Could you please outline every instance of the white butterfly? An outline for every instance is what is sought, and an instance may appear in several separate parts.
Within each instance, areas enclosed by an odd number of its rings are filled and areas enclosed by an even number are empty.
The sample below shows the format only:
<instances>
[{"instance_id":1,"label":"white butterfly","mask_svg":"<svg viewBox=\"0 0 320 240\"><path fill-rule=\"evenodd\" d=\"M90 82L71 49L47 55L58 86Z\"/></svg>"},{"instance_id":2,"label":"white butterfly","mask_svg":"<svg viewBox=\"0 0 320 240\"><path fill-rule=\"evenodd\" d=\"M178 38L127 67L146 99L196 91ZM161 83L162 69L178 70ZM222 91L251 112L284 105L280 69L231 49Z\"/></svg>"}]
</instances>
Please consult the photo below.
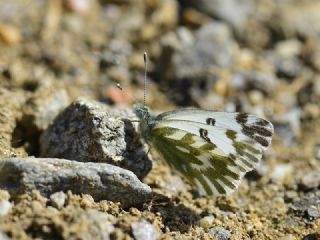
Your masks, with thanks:
<instances>
[{"instance_id":1,"label":"white butterfly","mask_svg":"<svg viewBox=\"0 0 320 240\"><path fill-rule=\"evenodd\" d=\"M140 120L139 126L142 136L156 148L163 156L170 166L177 170L193 184L198 188L200 194L205 195L231 194L239 185L241 180L245 173L255 168L262 158L263 151L270 145L273 132L273 126L269 121L244 113L235 113L219 112L196 109L181 109L174 111L164 113L157 116L152 116L145 104L136 104L134 107L136 113ZM145 52L144 58L146 70L146 64L147 57ZM145 72L145 83L146 81L146 71Z\"/></svg>"},{"instance_id":2,"label":"white butterfly","mask_svg":"<svg viewBox=\"0 0 320 240\"><path fill-rule=\"evenodd\" d=\"M273 132L273 126L269 121L244 113L236 113L218 112L195 109L181 109L161 114L155 117L150 114L148 109L142 103L135 105L135 111L140 120L140 129L143 137L155 147L163 156L170 166L177 170L199 189L200 194L205 195L231 194L239 186L241 179L245 173L251 170L258 164L261 159L263 151L270 145Z\"/></svg>"}]
</instances>

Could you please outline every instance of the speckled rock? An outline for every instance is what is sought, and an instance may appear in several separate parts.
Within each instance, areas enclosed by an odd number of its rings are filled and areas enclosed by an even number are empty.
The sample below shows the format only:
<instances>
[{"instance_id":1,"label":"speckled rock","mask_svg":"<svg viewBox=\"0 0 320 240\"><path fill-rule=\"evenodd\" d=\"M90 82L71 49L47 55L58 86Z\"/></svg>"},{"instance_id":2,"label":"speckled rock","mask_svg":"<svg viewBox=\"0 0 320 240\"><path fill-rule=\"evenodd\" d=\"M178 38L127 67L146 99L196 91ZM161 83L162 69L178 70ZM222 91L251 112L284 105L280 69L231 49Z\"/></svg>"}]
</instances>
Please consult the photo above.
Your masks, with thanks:
<instances>
[{"instance_id":1,"label":"speckled rock","mask_svg":"<svg viewBox=\"0 0 320 240\"><path fill-rule=\"evenodd\" d=\"M209 234L219 240L226 240L230 239L231 235L231 232L227 230L222 227L214 227L209 230Z\"/></svg>"},{"instance_id":2,"label":"speckled rock","mask_svg":"<svg viewBox=\"0 0 320 240\"><path fill-rule=\"evenodd\" d=\"M132 171L140 178L144 177L148 173L151 168L151 162L147 156L144 148L138 137L136 132L132 124L128 118L135 117L134 113L127 109L110 108L100 103L87 100L81 99L74 102L57 117L54 122L44 133L41 137L40 145L41 147L41 156L62 158L84 162L102 162L117 165Z\"/></svg>"},{"instance_id":3,"label":"speckled rock","mask_svg":"<svg viewBox=\"0 0 320 240\"><path fill-rule=\"evenodd\" d=\"M110 235L115 229L111 222L113 216L108 215L110 214L100 212L94 209L91 209L86 211L80 211L75 217L74 215L74 220L70 226L70 229L65 229L64 235L65 239L72 239L75 235L75 234L83 239L100 239L107 240L111 239ZM77 233L74 232L75 229L77 229Z\"/></svg>"},{"instance_id":4,"label":"speckled rock","mask_svg":"<svg viewBox=\"0 0 320 240\"><path fill-rule=\"evenodd\" d=\"M320 218L320 190L315 190L317 191L306 193L301 199L294 202L290 208L290 212L291 212L300 217L306 222L309 223L313 222L315 220Z\"/></svg>"},{"instance_id":5,"label":"speckled rock","mask_svg":"<svg viewBox=\"0 0 320 240\"><path fill-rule=\"evenodd\" d=\"M140 182L138 178L130 171L111 165L103 163L84 163L60 159L30 158L11 158L3 161L3 166L0 170L0 187L10 192L11 195L21 194L26 192L30 192L35 189L45 196L49 196L53 193L60 191L66 191L70 190L74 193L79 194L90 194L96 200L110 200L116 202L120 202L125 207L143 204L151 195L151 191L150 187Z\"/></svg>"},{"instance_id":6,"label":"speckled rock","mask_svg":"<svg viewBox=\"0 0 320 240\"><path fill-rule=\"evenodd\" d=\"M131 225L133 235L136 240L155 240L159 239L160 235L155 226L146 220L144 219L142 219L138 222L133 222Z\"/></svg>"}]
</instances>

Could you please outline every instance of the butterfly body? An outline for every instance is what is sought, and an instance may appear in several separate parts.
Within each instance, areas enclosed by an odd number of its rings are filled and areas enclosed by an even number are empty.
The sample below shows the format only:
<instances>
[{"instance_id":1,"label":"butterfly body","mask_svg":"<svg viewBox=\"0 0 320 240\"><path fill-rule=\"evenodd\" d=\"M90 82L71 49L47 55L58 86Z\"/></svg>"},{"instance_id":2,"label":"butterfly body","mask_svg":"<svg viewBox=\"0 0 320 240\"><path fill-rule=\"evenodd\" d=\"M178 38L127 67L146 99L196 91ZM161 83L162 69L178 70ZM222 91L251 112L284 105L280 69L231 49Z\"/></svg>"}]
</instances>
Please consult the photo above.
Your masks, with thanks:
<instances>
[{"instance_id":1,"label":"butterfly body","mask_svg":"<svg viewBox=\"0 0 320 240\"><path fill-rule=\"evenodd\" d=\"M152 116L149 112L148 108L141 104L135 105L135 111L140 120L140 131L145 140L152 143L156 150L160 152L171 167L179 172L198 188L201 195L208 195L231 194L239 185L241 180L245 173L253 169L260 162L263 152L271 142L273 131L273 126L269 121L244 113L235 113L219 112L196 109L182 109L161 114L157 116Z\"/></svg>"}]
</instances>

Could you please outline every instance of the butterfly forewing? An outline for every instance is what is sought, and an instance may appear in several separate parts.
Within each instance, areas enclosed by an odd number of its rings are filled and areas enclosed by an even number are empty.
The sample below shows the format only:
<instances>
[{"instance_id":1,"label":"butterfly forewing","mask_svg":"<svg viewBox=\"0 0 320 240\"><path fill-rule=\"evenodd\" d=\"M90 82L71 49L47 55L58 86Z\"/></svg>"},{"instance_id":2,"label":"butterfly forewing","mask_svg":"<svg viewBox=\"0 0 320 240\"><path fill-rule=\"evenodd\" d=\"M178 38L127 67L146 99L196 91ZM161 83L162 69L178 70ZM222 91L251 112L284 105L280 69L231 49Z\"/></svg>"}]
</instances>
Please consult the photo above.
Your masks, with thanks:
<instances>
[{"instance_id":1,"label":"butterfly forewing","mask_svg":"<svg viewBox=\"0 0 320 240\"><path fill-rule=\"evenodd\" d=\"M239 113L230 113L185 109L162 114L157 117L154 125L149 134L154 145L172 167L181 173L193 184L198 187L201 194L206 195L229 194L233 192L238 186L244 174L248 171L252 170L259 162L262 156L262 151L270 144L273 131L272 124L267 121L250 115Z\"/></svg>"}]
</instances>

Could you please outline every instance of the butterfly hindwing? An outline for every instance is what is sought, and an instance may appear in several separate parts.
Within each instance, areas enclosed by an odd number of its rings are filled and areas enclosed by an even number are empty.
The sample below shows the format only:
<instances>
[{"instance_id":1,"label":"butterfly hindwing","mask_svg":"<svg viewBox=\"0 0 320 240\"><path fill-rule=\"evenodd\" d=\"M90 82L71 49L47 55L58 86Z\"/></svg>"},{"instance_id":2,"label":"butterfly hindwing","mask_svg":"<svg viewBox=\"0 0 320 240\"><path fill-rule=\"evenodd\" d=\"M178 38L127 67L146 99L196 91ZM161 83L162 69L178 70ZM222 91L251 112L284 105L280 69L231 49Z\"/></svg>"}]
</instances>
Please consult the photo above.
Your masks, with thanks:
<instances>
[{"instance_id":1,"label":"butterfly hindwing","mask_svg":"<svg viewBox=\"0 0 320 240\"><path fill-rule=\"evenodd\" d=\"M151 140L156 148L164 157L170 165L181 173L193 184L198 187L201 194L206 195L231 194L240 184L241 179L246 172L252 170L259 162L262 156L262 151L269 145L273 131L272 125L268 121L248 115L242 115L238 113L227 113L208 111L186 109L165 113L158 116L153 127L150 131Z\"/></svg>"},{"instance_id":2,"label":"butterfly hindwing","mask_svg":"<svg viewBox=\"0 0 320 240\"><path fill-rule=\"evenodd\" d=\"M234 191L239 185L242 174L233 160L225 155L212 153L218 149L214 144L207 142L200 137L188 132L168 127L166 128L156 128L152 130L152 135L154 138L153 144L158 151L162 154L171 167L178 171L197 187L202 195L209 195L228 194Z\"/></svg>"}]
</instances>

